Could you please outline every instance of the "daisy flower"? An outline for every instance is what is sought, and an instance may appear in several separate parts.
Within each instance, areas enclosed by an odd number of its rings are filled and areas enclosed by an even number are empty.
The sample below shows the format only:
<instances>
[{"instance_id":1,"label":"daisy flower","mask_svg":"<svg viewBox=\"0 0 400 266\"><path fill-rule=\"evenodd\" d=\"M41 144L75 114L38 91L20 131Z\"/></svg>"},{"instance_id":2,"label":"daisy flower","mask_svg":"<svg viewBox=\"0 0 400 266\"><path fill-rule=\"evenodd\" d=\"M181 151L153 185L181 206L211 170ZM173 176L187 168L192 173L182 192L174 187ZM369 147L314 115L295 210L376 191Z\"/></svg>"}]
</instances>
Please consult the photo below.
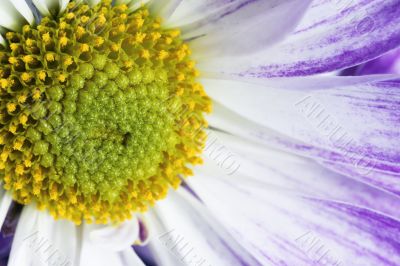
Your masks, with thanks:
<instances>
[{"instance_id":1,"label":"daisy flower","mask_svg":"<svg viewBox=\"0 0 400 266\"><path fill-rule=\"evenodd\" d=\"M2 240L1 256L6 256L11 244L8 265L350 265L400 265L400 164L399 133L400 101L398 74L384 74L346 77L331 75L337 71L368 61L400 46L400 0L352 1L292 0L154 0L146 1L124 0L44 0L20 1L2 0L0 12L1 40L0 91L1 97L0 128L0 222L2 233L9 237Z\"/></svg>"}]
</instances>

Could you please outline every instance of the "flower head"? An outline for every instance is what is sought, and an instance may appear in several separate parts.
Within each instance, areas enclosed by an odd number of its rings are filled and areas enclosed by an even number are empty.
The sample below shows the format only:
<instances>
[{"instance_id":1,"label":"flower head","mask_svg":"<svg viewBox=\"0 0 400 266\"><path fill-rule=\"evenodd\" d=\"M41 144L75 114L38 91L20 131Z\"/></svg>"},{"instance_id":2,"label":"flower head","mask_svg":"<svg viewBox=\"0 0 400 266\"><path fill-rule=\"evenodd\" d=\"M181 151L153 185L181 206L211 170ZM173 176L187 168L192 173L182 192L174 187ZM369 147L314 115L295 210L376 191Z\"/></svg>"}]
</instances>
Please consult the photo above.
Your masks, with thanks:
<instances>
[{"instance_id":1,"label":"flower head","mask_svg":"<svg viewBox=\"0 0 400 266\"><path fill-rule=\"evenodd\" d=\"M25 26L22 32L7 32L6 37L9 46L1 52L2 62L0 72L4 85L1 92L1 111L2 163L4 188L11 191L15 200L23 204L35 203L41 208L47 208L55 218L66 218L78 223L84 220L102 223L122 221L131 217L131 212L144 210L158 199L165 197L169 187L177 187L180 182L178 175L190 175L191 171L186 164L196 164L201 161L198 157L202 150L205 138L202 129L206 124L202 114L209 111L210 103L200 84L196 82L196 70L190 57L190 50L181 40L179 31L159 27L160 19L151 15L145 6L131 13L125 5L111 6L111 1L103 1L91 8L87 4L70 2L63 14L56 19L44 17L38 25Z\"/></svg>"},{"instance_id":2,"label":"flower head","mask_svg":"<svg viewBox=\"0 0 400 266\"><path fill-rule=\"evenodd\" d=\"M322 0L287 1L275 0L196 1L182 0L75 0L35 0L19 1L3 0L0 6L0 220L1 233L13 236L9 265L144 265L250 265L399 265L400 243L399 126L399 74L386 74L345 77L336 75L346 68L361 64L391 51L400 45L400 0L353 1L344 3ZM9 251L9 242L5 242L0 258Z\"/></svg>"}]
</instances>

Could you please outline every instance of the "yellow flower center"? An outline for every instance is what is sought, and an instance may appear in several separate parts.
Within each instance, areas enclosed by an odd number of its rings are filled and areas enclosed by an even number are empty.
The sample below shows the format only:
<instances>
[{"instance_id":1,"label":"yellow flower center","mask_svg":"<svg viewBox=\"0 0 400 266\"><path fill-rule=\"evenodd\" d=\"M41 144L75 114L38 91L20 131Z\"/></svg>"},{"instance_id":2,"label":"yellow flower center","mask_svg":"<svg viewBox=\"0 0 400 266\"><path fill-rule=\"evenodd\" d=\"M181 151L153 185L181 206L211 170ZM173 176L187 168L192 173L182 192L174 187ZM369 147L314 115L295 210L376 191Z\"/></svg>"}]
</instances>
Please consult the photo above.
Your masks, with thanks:
<instances>
[{"instance_id":1,"label":"yellow flower center","mask_svg":"<svg viewBox=\"0 0 400 266\"><path fill-rule=\"evenodd\" d=\"M131 13L125 5L111 6L111 1L104 1L92 8L84 4L70 3L65 13L56 19L44 18L38 26L24 26L22 33L10 32L6 34L9 46L0 50L0 93L1 97L0 122L0 178L15 200L23 204L36 203L38 207L47 209L55 218L66 218L78 224L83 221L100 223L117 222L130 218L133 212L144 211L157 200L165 197L169 188L179 186L181 178L192 174L188 165L201 163L200 155L204 146L206 121L203 114L211 111L211 102L200 84L196 82L197 72L190 58L190 48L181 40L179 31L160 27L161 20L151 15L145 6Z\"/></svg>"}]
</instances>

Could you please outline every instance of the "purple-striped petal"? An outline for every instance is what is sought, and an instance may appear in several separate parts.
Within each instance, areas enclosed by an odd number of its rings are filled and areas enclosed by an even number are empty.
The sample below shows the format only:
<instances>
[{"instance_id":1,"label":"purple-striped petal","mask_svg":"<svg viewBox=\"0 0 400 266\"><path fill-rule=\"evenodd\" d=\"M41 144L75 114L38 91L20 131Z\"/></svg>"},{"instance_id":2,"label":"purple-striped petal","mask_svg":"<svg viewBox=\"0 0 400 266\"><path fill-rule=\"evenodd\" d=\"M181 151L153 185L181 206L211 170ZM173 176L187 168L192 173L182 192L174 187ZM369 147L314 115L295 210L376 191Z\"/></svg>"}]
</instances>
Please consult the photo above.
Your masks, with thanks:
<instances>
[{"instance_id":1,"label":"purple-striped petal","mask_svg":"<svg viewBox=\"0 0 400 266\"><path fill-rule=\"evenodd\" d=\"M191 185L214 215L221 221L235 238L241 241L242 246L249 251L264 265L343 265L366 266L387 265L396 266L400 261L400 221L372 210L338 202L298 197L284 191L255 186L244 182L235 182L227 178L199 176L190 180Z\"/></svg>"},{"instance_id":2,"label":"purple-striped petal","mask_svg":"<svg viewBox=\"0 0 400 266\"><path fill-rule=\"evenodd\" d=\"M348 167L360 175L356 176L347 171L342 172L351 177L400 195L400 165L399 137L400 133L400 96L399 83L380 83L316 90L309 92L282 90L276 90L258 85L224 81L203 82L210 96L215 100L232 111L226 110L221 106L216 105L215 116L210 116L210 125L259 142L274 145L287 150L313 158L322 163L329 162L336 165L336 168ZM234 118L235 114L248 119L249 126L239 125L240 117Z\"/></svg>"},{"instance_id":3,"label":"purple-striped petal","mask_svg":"<svg viewBox=\"0 0 400 266\"><path fill-rule=\"evenodd\" d=\"M264 52L251 55L242 58L238 57L208 59L200 63L199 67L204 71L213 72L220 72L243 76L269 77L286 76L301 76L332 71L349 67L377 57L399 46L400 42L400 0L357 0L349 2L343 1L332 1L316 0L294 33L283 42Z\"/></svg>"},{"instance_id":4,"label":"purple-striped petal","mask_svg":"<svg viewBox=\"0 0 400 266\"><path fill-rule=\"evenodd\" d=\"M382 74L387 73L400 74L400 48L385 54L378 58L370 61L364 64L359 65L342 71L341 75L347 76L360 75Z\"/></svg>"},{"instance_id":5,"label":"purple-striped petal","mask_svg":"<svg viewBox=\"0 0 400 266\"><path fill-rule=\"evenodd\" d=\"M205 151L203 155L205 164L198 168L199 173L208 176L225 176L234 182L240 183L242 179L251 180L256 186L265 187L273 187L289 191L295 194L338 201L371 209L400 219L400 199L396 196L347 177L330 170L311 160L285 152L279 151L259 145L247 140L221 132L209 130Z\"/></svg>"}]
</instances>

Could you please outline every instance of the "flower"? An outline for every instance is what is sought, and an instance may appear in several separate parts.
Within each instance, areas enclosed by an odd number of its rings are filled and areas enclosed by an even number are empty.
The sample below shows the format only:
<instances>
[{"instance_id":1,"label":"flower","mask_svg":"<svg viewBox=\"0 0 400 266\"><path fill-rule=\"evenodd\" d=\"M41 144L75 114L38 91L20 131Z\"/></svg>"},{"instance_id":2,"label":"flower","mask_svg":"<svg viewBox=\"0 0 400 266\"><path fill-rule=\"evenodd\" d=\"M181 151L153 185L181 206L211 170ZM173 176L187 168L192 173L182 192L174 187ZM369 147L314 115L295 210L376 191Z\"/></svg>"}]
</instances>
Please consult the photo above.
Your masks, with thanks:
<instances>
[{"instance_id":1,"label":"flower","mask_svg":"<svg viewBox=\"0 0 400 266\"><path fill-rule=\"evenodd\" d=\"M291 265L397 265L400 261L399 106L398 75L387 74L346 77L319 74L330 73L371 60L400 45L400 4L399 0L353 1L345 5L331 1L285 1L275 0L197 1L181 0L159 1L65 1L41 0L12 2L8 0L1 4L0 25L8 30L3 33L1 56L1 181L0 224L14 235L8 265L143 265L142 260L149 265Z\"/></svg>"}]
</instances>

